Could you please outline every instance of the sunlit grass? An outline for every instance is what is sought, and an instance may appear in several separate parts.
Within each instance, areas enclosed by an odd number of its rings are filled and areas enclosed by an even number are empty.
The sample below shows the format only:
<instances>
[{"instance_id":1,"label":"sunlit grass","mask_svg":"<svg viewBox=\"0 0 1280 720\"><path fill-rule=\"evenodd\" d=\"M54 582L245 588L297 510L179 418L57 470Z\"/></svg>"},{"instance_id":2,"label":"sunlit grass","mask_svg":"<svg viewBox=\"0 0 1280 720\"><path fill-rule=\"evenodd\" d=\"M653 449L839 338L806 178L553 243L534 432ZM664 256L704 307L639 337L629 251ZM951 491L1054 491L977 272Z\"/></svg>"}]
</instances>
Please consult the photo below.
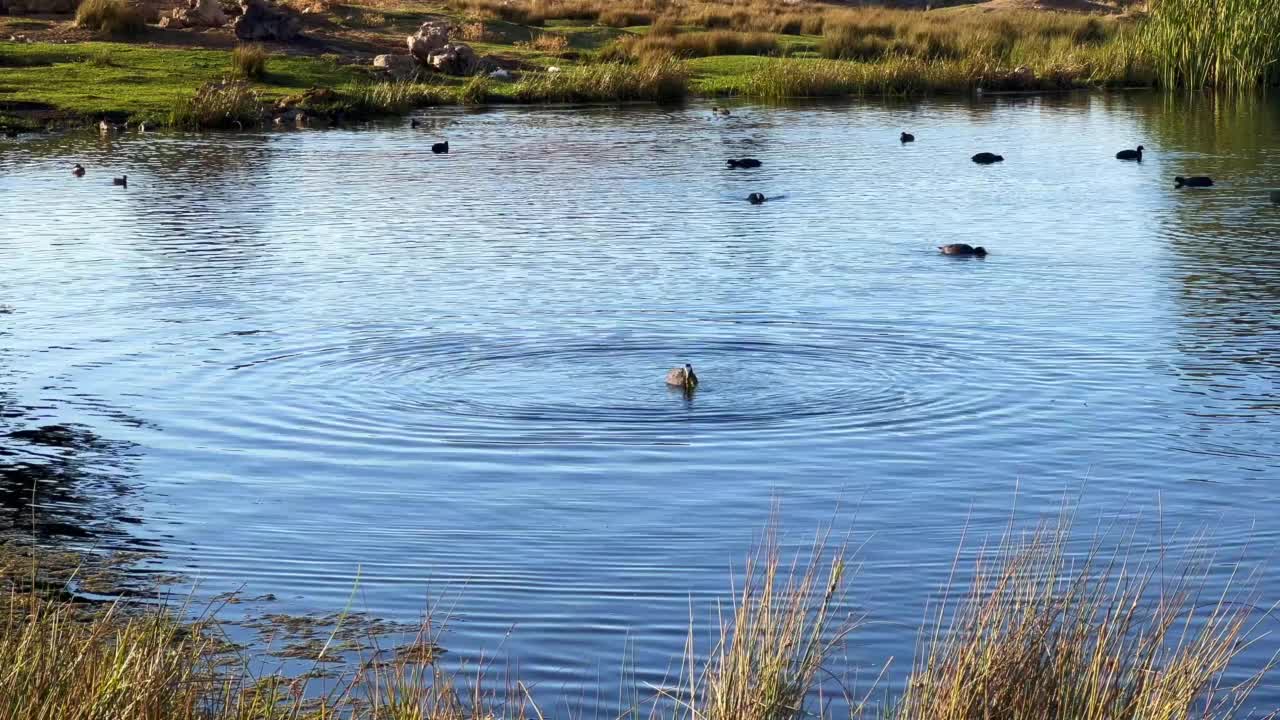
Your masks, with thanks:
<instances>
[{"instance_id":1,"label":"sunlit grass","mask_svg":"<svg viewBox=\"0 0 1280 720\"><path fill-rule=\"evenodd\" d=\"M557 72L530 73L511 89L511 98L519 102L590 102L613 101L671 101L683 98L688 90L688 74L682 63L672 57L651 57L634 64L611 62L570 67Z\"/></svg>"},{"instance_id":2,"label":"sunlit grass","mask_svg":"<svg viewBox=\"0 0 1280 720\"><path fill-rule=\"evenodd\" d=\"M76 26L93 30L115 37L127 37L141 34L146 28L143 18L137 9L123 0L82 0L76 11L75 20Z\"/></svg>"},{"instance_id":3,"label":"sunlit grass","mask_svg":"<svg viewBox=\"0 0 1280 720\"><path fill-rule=\"evenodd\" d=\"M1181 87L1193 90L1209 88L1243 91L1280 82L1280 3L1270 0L1152 0L1150 18L1144 24L1142 36L1143 49L1155 63L1162 85L1169 88Z\"/></svg>"},{"instance_id":4,"label":"sunlit grass","mask_svg":"<svg viewBox=\"0 0 1280 720\"><path fill-rule=\"evenodd\" d=\"M1176 545L1121 536L1077 537L1066 516L1024 534L1010 530L994 547L979 547L972 569L959 562L919 635L919 649L903 689L872 705L875 685L856 695L842 663L859 625L849 595L853 574L848 547L825 532L791 552L771 526L749 556L705 643L693 623L671 684L621 689L630 706L623 716L656 720L800 720L804 718L906 720L1232 720L1252 711L1250 698L1276 661L1227 674L1245 650L1258 654L1267 612L1242 569L1215 555L1204 537ZM0 720L469 720L553 717L531 688L511 674L494 686L482 666L449 670L435 663L442 629L429 616L402 652L359 658L339 677L316 679L252 675L215 620L184 621L184 611L118 603L92 608L36 590L14 590L0 607ZM835 687L842 698L838 715L817 690ZM26 561L18 559L11 571L25 574ZM1169 558L1170 547L1187 547L1178 558Z\"/></svg>"},{"instance_id":5,"label":"sunlit grass","mask_svg":"<svg viewBox=\"0 0 1280 720\"><path fill-rule=\"evenodd\" d=\"M1160 543L1140 543L1130 535L1105 554L1097 537L1089 550L1073 554L1069 522L1065 520L1025 535L1008 534L992 553L981 553L969 591L948 620L944 603L922 635L914 670L891 716L895 720L1015 720L1019 718L1069 718L1073 720L1144 720L1149 718L1223 720L1240 716L1253 690L1275 663L1275 657L1234 685L1224 682L1229 664L1260 637L1251 590L1231 585L1208 592L1208 574L1216 559L1203 542L1193 540L1185 556L1170 564Z\"/></svg>"}]
</instances>

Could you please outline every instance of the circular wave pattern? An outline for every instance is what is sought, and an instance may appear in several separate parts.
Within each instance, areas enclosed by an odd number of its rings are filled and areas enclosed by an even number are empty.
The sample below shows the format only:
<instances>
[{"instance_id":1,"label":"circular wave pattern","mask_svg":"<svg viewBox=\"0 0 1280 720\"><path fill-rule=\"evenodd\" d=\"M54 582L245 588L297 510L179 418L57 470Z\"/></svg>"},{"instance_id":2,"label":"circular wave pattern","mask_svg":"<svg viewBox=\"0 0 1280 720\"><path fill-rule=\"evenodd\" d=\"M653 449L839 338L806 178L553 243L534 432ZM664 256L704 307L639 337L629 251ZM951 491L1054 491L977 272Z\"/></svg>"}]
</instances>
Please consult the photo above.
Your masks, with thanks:
<instances>
[{"instance_id":1,"label":"circular wave pattern","mask_svg":"<svg viewBox=\"0 0 1280 720\"><path fill-rule=\"evenodd\" d=\"M990 370L1005 365L998 358L954 350L934 334L928 342L876 327L792 327L783 332L736 326L695 337L655 332L583 334L533 333L505 336L391 331L361 332L329 342L255 352L229 368L209 373L198 385L213 395L258 393L287 401L270 415L278 433L340 433L347 427L378 436L503 443L540 443L573 441L670 442L672 437L709 429L720 439L726 434L821 435L871 429L926 427L935 433L994 411L1009 412L1019 401L1006 384L971 384L975 366ZM685 361L693 362L702 384L692 398L663 384L666 370Z\"/></svg>"}]
</instances>

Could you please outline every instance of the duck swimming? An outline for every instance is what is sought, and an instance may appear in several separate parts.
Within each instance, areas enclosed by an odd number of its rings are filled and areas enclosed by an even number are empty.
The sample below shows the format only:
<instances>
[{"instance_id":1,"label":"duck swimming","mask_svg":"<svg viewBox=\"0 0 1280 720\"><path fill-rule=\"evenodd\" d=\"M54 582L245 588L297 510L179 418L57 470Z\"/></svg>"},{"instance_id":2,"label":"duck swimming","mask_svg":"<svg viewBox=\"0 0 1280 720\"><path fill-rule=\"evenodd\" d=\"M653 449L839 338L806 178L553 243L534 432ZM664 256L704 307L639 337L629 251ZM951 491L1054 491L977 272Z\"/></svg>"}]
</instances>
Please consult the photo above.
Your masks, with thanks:
<instances>
[{"instance_id":1,"label":"duck swimming","mask_svg":"<svg viewBox=\"0 0 1280 720\"><path fill-rule=\"evenodd\" d=\"M1141 162L1144 148L1141 144L1134 150L1125 149L1119 152L1115 155L1116 159L1123 160L1128 160Z\"/></svg>"},{"instance_id":2,"label":"duck swimming","mask_svg":"<svg viewBox=\"0 0 1280 720\"><path fill-rule=\"evenodd\" d=\"M128 183L127 180L127 175L117 178L113 178L112 182L114 186L119 186L127 188Z\"/></svg>"},{"instance_id":3,"label":"duck swimming","mask_svg":"<svg viewBox=\"0 0 1280 720\"><path fill-rule=\"evenodd\" d=\"M730 159L726 161L728 168L754 168L759 167L763 164L760 160L752 158L743 158L741 159Z\"/></svg>"},{"instance_id":4,"label":"duck swimming","mask_svg":"<svg viewBox=\"0 0 1280 720\"><path fill-rule=\"evenodd\" d=\"M81 164L77 163L73 166L72 174L77 177L81 177L85 175L85 168Z\"/></svg>"},{"instance_id":5,"label":"duck swimming","mask_svg":"<svg viewBox=\"0 0 1280 720\"><path fill-rule=\"evenodd\" d=\"M980 246L975 247L968 244L960 243L938 246L943 255L984 257L988 254L984 247Z\"/></svg>"},{"instance_id":6,"label":"duck swimming","mask_svg":"<svg viewBox=\"0 0 1280 720\"><path fill-rule=\"evenodd\" d=\"M665 381L667 385L681 388L688 392L697 388L699 381L690 364L687 362L683 368L676 368L669 371L666 376Z\"/></svg>"},{"instance_id":7,"label":"duck swimming","mask_svg":"<svg viewBox=\"0 0 1280 720\"><path fill-rule=\"evenodd\" d=\"M440 143L434 143L431 148L432 152L436 154L449 154L449 145L448 141Z\"/></svg>"},{"instance_id":8,"label":"duck swimming","mask_svg":"<svg viewBox=\"0 0 1280 720\"><path fill-rule=\"evenodd\" d=\"M987 152L983 152L972 156L971 160L975 163L980 164L991 164L1001 162L1004 160L1003 156Z\"/></svg>"},{"instance_id":9,"label":"duck swimming","mask_svg":"<svg viewBox=\"0 0 1280 720\"><path fill-rule=\"evenodd\" d=\"M762 193L754 192L749 195L747 199L751 204L756 205L763 204L767 199Z\"/></svg>"},{"instance_id":10,"label":"duck swimming","mask_svg":"<svg viewBox=\"0 0 1280 720\"><path fill-rule=\"evenodd\" d=\"M900 142L905 144L906 143L910 143L915 141L915 137L912 133L902 132L900 136Z\"/></svg>"},{"instance_id":11,"label":"duck swimming","mask_svg":"<svg viewBox=\"0 0 1280 720\"><path fill-rule=\"evenodd\" d=\"M1190 187L1210 187L1214 185L1212 178L1201 176L1186 177L1178 176L1174 178L1175 188Z\"/></svg>"}]
</instances>

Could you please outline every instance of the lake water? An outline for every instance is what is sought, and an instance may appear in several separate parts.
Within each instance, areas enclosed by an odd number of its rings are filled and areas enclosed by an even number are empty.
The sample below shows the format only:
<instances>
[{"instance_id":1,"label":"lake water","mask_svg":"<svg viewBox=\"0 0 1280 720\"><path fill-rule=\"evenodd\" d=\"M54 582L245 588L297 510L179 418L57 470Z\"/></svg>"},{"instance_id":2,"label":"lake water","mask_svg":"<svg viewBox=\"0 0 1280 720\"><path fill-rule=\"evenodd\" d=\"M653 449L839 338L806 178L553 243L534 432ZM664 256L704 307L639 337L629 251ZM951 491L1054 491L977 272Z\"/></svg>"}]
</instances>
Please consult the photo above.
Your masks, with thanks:
<instances>
[{"instance_id":1,"label":"lake water","mask_svg":"<svg viewBox=\"0 0 1280 720\"><path fill-rule=\"evenodd\" d=\"M736 108L731 118L714 119L708 106L428 111L417 131L406 123L305 132L29 136L0 145L0 304L0 386L6 431L57 422L85 424L101 441L59 468L39 511L50 534L156 551L145 570L182 572L205 593L275 594L266 612L331 612L352 604L379 617L412 622L437 597L456 618L444 639L450 658L518 659L520 674L552 697L588 696L616 673L629 643L641 681L660 683L682 648L691 612L701 627L778 500L786 540L799 545L823 522L852 533L862 566L850 596L865 619L844 659L854 674L871 679L891 656L890 686L905 674L925 604L947 577L960 539L999 534L1013 511L1030 523L1078 492L1085 534L1099 518L1159 519L1168 533L1210 525L1224 558L1273 556L1280 536L1280 214L1267 195L1280 184L1280 104L1186 106L1145 94ZM692 399L664 387L665 371L688 360L703 380ZM941 257L936 246L960 241L987 247L985 260ZM1273 563L1258 574L1264 605L1280 599L1280 575ZM1173 175L1214 175L1215 189L1174 191ZM21 517L27 489L7 478L2 502ZM968 161L978 150L1003 153L1005 163L983 168ZM7 452L27 459L50 451L10 439ZM1116 162L1114 152L1143 143L1143 164ZM726 170L726 157L760 157L761 169ZM434 157L429 142L448 138L453 154ZM1258 697L1274 708L1280 691L1272 681ZM755 190L777 198L759 207L744 201ZM1277 648L1271 639L1254 649L1250 662Z\"/></svg>"}]
</instances>

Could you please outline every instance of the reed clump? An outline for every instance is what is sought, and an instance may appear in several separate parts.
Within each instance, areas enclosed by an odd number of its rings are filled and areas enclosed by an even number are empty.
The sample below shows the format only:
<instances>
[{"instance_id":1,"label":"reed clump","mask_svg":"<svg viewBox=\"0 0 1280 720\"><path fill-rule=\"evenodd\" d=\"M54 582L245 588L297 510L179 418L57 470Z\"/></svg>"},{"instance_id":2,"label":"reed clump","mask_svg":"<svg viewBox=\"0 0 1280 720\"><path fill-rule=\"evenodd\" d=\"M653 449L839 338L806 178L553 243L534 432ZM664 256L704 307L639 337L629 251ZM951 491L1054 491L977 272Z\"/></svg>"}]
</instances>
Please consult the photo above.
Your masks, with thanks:
<instances>
[{"instance_id":1,"label":"reed clump","mask_svg":"<svg viewBox=\"0 0 1280 720\"><path fill-rule=\"evenodd\" d=\"M1162 87L1195 90L1214 88L1237 92L1252 90L1261 85L1277 85L1280 80L1280 3L1270 0L1154 0L1142 29L1141 38L1142 49L1154 64Z\"/></svg>"},{"instance_id":2,"label":"reed clump","mask_svg":"<svg viewBox=\"0 0 1280 720\"><path fill-rule=\"evenodd\" d=\"M808 552L788 562L783 557L775 530L771 525L757 551L750 556L727 615L721 615L716 641L705 660L695 656L692 633L686 648L685 671L678 695L676 717L691 720L781 720L823 716L821 710L811 711L811 695L823 672L832 671L828 665L857 623L844 611L850 568L846 545L831 545L828 532L820 533Z\"/></svg>"},{"instance_id":3,"label":"reed clump","mask_svg":"<svg viewBox=\"0 0 1280 720\"><path fill-rule=\"evenodd\" d=\"M260 80L265 76L269 54L263 45L256 43L238 45L232 52L231 57L232 68L235 75L245 79Z\"/></svg>"},{"instance_id":4,"label":"reed clump","mask_svg":"<svg viewBox=\"0 0 1280 720\"><path fill-rule=\"evenodd\" d=\"M249 127L259 124L263 115L263 105L258 95L245 80L224 80L204 83L192 96L178 100L170 113L170 125L185 129L225 129Z\"/></svg>"},{"instance_id":5,"label":"reed clump","mask_svg":"<svg viewBox=\"0 0 1280 720\"><path fill-rule=\"evenodd\" d=\"M1269 612L1252 588L1210 583L1210 569L1223 569L1204 538L1191 540L1182 556L1171 562L1159 541L1140 545L1130 532L1115 542L1102 537L1076 539L1067 515L1022 535L1009 531L994 548L980 548L971 570L957 561L952 579L919 634L918 650L905 686L876 709L850 691L837 662L859 623L848 602L852 571L848 547L824 532L795 554L786 552L772 524L747 562L725 608L717 607L709 647L703 651L692 622L677 677L651 691L623 688L630 706L622 716L655 720L822 720L876 718L883 720L1233 720L1249 713L1252 694L1275 665L1275 657L1228 682L1228 672L1244 652L1266 637L1259 626ZM228 649L216 620L183 621L186 611L116 603L87 609L56 590L43 592L14 583L0 606L0 720L486 720L546 718L531 689L514 677L496 691L488 687L483 672L447 670L436 663L440 627L428 616L406 646L353 662L341 676L322 679L253 676L247 659ZM844 695L838 716L822 696L832 690ZM1247 575L1226 563L1230 578Z\"/></svg>"},{"instance_id":6,"label":"reed clump","mask_svg":"<svg viewBox=\"0 0 1280 720\"><path fill-rule=\"evenodd\" d=\"M125 0L82 0L76 11L75 26L92 30L116 37L129 37L138 35L144 32L146 28L145 20L139 11Z\"/></svg>"},{"instance_id":7,"label":"reed clump","mask_svg":"<svg viewBox=\"0 0 1280 720\"><path fill-rule=\"evenodd\" d=\"M895 720L1012 720L1035 717L1104 720L1195 717L1220 720L1242 716L1246 699L1275 663L1274 659L1232 686L1224 682L1224 673L1235 657L1257 639L1252 594L1232 587L1206 594L1209 565L1215 560L1200 541L1173 568L1165 567L1163 548L1141 547L1130 537L1105 555L1097 542L1083 553L1071 553L1069 525L1065 521L1021 537L1007 536L991 556L980 552L970 589L948 621L944 605L922 637L913 672L891 716Z\"/></svg>"},{"instance_id":8,"label":"reed clump","mask_svg":"<svg viewBox=\"0 0 1280 720\"><path fill-rule=\"evenodd\" d=\"M651 33L641 36L633 36L621 39L605 50L605 57L636 58L654 55L665 55L681 57L706 57L722 55L774 55L780 50L777 36L769 33L746 33L734 31L719 30L715 31L677 33Z\"/></svg>"},{"instance_id":9,"label":"reed clump","mask_svg":"<svg viewBox=\"0 0 1280 720\"><path fill-rule=\"evenodd\" d=\"M637 63L607 62L565 68L558 72L527 73L514 87L510 98L520 102L578 102L645 101L667 102L682 99L688 93L688 74L683 64L676 57L649 57Z\"/></svg>"},{"instance_id":10,"label":"reed clump","mask_svg":"<svg viewBox=\"0 0 1280 720\"><path fill-rule=\"evenodd\" d=\"M452 103L453 98L449 90L440 86L404 80L356 83L339 88L337 104L332 110L359 116L370 116L402 114L419 107Z\"/></svg>"}]
</instances>

